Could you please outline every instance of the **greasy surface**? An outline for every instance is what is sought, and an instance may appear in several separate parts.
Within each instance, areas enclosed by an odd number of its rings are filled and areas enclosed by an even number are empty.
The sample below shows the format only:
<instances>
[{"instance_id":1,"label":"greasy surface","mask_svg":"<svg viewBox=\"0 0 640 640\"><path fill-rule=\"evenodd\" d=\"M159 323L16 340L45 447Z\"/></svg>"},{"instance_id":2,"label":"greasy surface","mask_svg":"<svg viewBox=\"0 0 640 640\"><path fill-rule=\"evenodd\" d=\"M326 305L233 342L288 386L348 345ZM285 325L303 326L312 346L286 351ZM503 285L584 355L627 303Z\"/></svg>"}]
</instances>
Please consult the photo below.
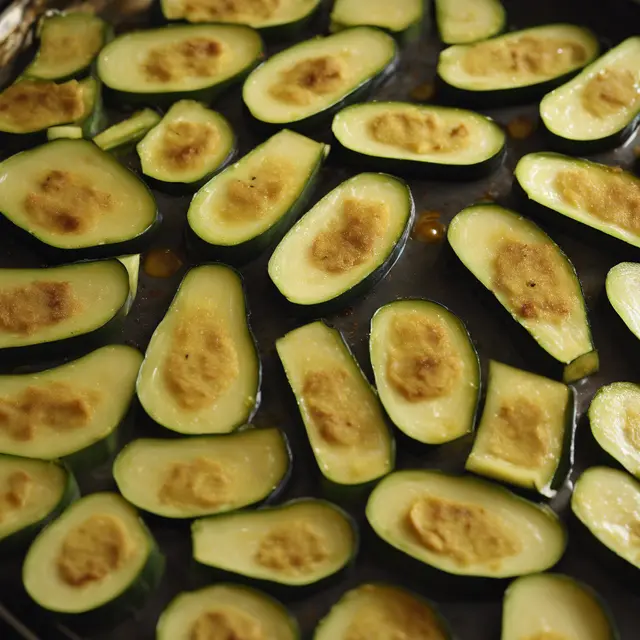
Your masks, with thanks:
<instances>
[{"instance_id":1,"label":"greasy surface","mask_svg":"<svg viewBox=\"0 0 640 640\"><path fill-rule=\"evenodd\" d=\"M603 69L587 83L581 97L582 103L586 110L596 117L603 118L617 113L625 108L632 111L634 106L640 101L640 94L638 90L635 75L627 69Z\"/></svg>"}]
</instances>

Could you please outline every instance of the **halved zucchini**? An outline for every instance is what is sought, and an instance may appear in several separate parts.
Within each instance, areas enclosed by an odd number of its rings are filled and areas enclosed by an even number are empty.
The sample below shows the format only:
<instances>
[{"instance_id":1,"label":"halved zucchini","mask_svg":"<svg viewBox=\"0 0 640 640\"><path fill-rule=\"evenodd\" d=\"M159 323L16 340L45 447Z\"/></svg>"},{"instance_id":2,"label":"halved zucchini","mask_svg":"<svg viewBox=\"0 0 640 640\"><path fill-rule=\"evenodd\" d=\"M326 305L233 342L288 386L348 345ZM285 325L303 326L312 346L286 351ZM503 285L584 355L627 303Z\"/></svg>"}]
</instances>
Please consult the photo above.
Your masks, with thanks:
<instances>
[{"instance_id":1,"label":"halved zucchini","mask_svg":"<svg viewBox=\"0 0 640 640\"><path fill-rule=\"evenodd\" d=\"M164 559L152 535L139 517L135 509L120 496L113 493L94 493L77 501L38 535L28 552L23 567L23 583L28 594L38 605L67 619L90 624L107 621L112 624L121 617L138 610L159 583L164 570Z\"/></svg>"},{"instance_id":2,"label":"halved zucchini","mask_svg":"<svg viewBox=\"0 0 640 640\"><path fill-rule=\"evenodd\" d=\"M228 433L250 421L257 408L260 394L261 367L250 325L241 276L228 266L212 264L194 267L185 276L164 318L152 336L137 383L137 393L143 407L149 416L167 429L186 434L213 434Z\"/></svg>"},{"instance_id":3,"label":"halved zucchini","mask_svg":"<svg viewBox=\"0 0 640 640\"><path fill-rule=\"evenodd\" d=\"M366 517L374 532L389 546L410 557L420 572L434 571L464 578L468 584L481 578L495 580L542 571L556 564L564 553L567 541L565 529L556 514L547 507L530 502L497 485L469 476L455 476L432 470L406 470L392 473L381 481L370 495L366 508Z\"/></svg>"},{"instance_id":4,"label":"halved zucchini","mask_svg":"<svg viewBox=\"0 0 640 640\"><path fill-rule=\"evenodd\" d=\"M563 366L563 380L568 384L596 372L599 365L598 355L594 348L582 289L573 265L559 247L537 225L514 212L493 204L480 204L465 209L455 216L448 229L448 241L460 260L470 271L497 299L509 313L533 338L551 358Z\"/></svg>"},{"instance_id":5,"label":"halved zucchini","mask_svg":"<svg viewBox=\"0 0 640 640\"><path fill-rule=\"evenodd\" d=\"M168 106L177 100L187 98L201 101L207 105L223 90L232 84L240 81L256 66L263 55L263 43L258 33L250 28L242 25L218 24L214 25L173 25L161 28L127 33L118 37L106 46L99 55L97 68L99 77L118 103L135 104L146 104L150 106Z\"/></svg>"},{"instance_id":6,"label":"halved zucchini","mask_svg":"<svg viewBox=\"0 0 640 640\"><path fill-rule=\"evenodd\" d=\"M51 141L59 139L82 139L84 136L82 127L71 125L61 125L57 126L54 126L47 129L47 140Z\"/></svg>"},{"instance_id":7,"label":"halved zucchini","mask_svg":"<svg viewBox=\"0 0 640 640\"><path fill-rule=\"evenodd\" d=\"M640 340L640 263L623 262L611 268L606 277L605 286L608 300L613 308L633 334Z\"/></svg>"},{"instance_id":8,"label":"halved zucchini","mask_svg":"<svg viewBox=\"0 0 640 640\"><path fill-rule=\"evenodd\" d=\"M127 445L118 455L113 465L113 475L120 491L125 498L140 509L168 518L192 518L226 512L257 504L269 499L284 486L290 474L291 456L286 437L278 428L264 429L249 429L235 434L183 439L138 439Z\"/></svg>"},{"instance_id":9,"label":"halved zucchini","mask_svg":"<svg viewBox=\"0 0 640 640\"><path fill-rule=\"evenodd\" d=\"M93 142L103 150L108 151L121 150L140 140L155 126L160 122L161 117L158 113L151 109L146 108L111 126L100 133L93 138Z\"/></svg>"},{"instance_id":10,"label":"halved zucchini","mask_svg":"<svg viewBox=\"0 0 640 640\"><path fill-rule=\"evenodd\" d=\"M367 96L394 68L398 56L397 47L392 37L377 29L366 27L356 27L325 37L318 37L295 45L273 56L250 75L243 86L243 100L250 113L258 123L269 126L311 129L326 121L341 108Z\"/></svg>"},{"instance_id":11,"label":"halved zucchini","mask_svg":"<svg viewBox=\"0 0 640 640\"><path fill-rule=\"evenodd\" d=\"M90 141L61 139L15 155L0 163L0 213L44 252L61 261L77 258L109 257L138 252L147 246L160 223L160 218L154 198L146 186L132 173Z\"/></svg>"},{"instance_id":12,"label":"halved zucchini","mask_svg":"<svg viewBox=\"0 0 640 640\"><path fill-rule=\"evenodd\" d=\"M208 109L200 103L190 100L182 100L173 104L158 124L151 129L136 146L143 173L155 184L162 187L179 187L194 190L205 183L225 166L232 158L236 150L236 138L230 124L220 113Z\"/></svg>"},{"instance_id":13,"label":"halved zucchini","mask_svg":"<svg viewBox=\"0 0 640 640\"><path fill-rule=\"evenodd\" d=\"M281 239L308 204L320 174L320 170L329 151L329 146L288 130L282 130L254 149L239 161L206 184L193 198L187 214L190 246L198 253L206 257L236 262L250 260Z\"/></svg>"},{"instance_id":14,"label":"halved zucchini","mask_svg":"<svg viewBox=\"0 0 640 640\"><path fill-rule=\"evenodd\" d=\"M271 640L300 640L300 630L296 619L281 603L265 593L245 586L221 583L195 591L179 593L162 612L156 630L156 640L174 640L190 638L210 637L202 634L208 632L214 639L217 633L227 633L227 638L263 638Z\"/></svg>"},{"instance_id":15,"label":"halved zucchini","mask_svg":"<svg viewBox=\"0 0 640 640\"><path fill-rule=\"evenodd\" d=\"M340 332L327 326L321 320L293 330L276 341L276 348L297 403L315 459L324 478L332 484L352 487L372 482L392 470L395 462L395 447L393 438L376 395L363 373Z\"/></svg>"},{"instance_id":16,"label":"halved zucchini","mask_svg":"<svg viewBox=\"0 0 640 640\"><path fill-rule=\"evenodd\" d=\"M193 558L199 563L252 583L292 588L299 592L305 587L325 585L330 578L337 579L355 558L358 550L358 536L355 523L347 513L332 503L310 498L301 498L278 506L217 516L196 520L192 525Z\"/></svg>"},{"instance_id":17,"label":"halved zucchini","mask_svg":"<svg viewBox=\"0 0 640 640\"><path fill-rule=\"evenodd\" d=\"M412 226L414 215L414 201L409 187L397 178L384 174L363 173L345 181L324 197L297 222L276 248L269 261L268 268L269 276L283 296L291 303L302 309L323 311L339 307L372 287L387 274L403 250Z\"/></svg>"},{"instance_id":18,"label":"halved zucchini","mask_svg":"<svg viewBox=\"0 0 640 640\"><path fill-rule=\"evenodd\" d=\"M118 428L126 418L135 392L135 381L143 358L136 349L123 345L109 345L69 363L37 373L0 376L0 453L50 460L61 459L75 469L93 468L105 461L115 451Z\"/></svg>"},{"instance_id":19,"label":"halved zucchini","mask_svg":"<svg viewBox=\"0 0 640 640\"><path fill-rule=\"evenodd\" d=\"M471 43L489 38L498 34L504 30L506 25L506 12L500 0L435 0L436 16L440 39L447 45Z\"/></svg>"},{"instance_id":20,"label":"halved zucchini","mask_svg":"<svg viewBox=\"0 0 640 640\"><path fill-rule=\"evenodd\" d=\"M449 99L465 105L502 105L532 101L567 80L579 70L596 58L599 53L599 44L595 35L588 29L570 24L551 24L512 32L474 44L463 44L451 46L440 53L437 68L438 79L442 82L442 93Z\"/></svg>"},{"instance_id":21,"label":"halved zucchini","mask_svg":"<svg viewBox=\"0 0 640 640\"><path fill-rule=\"evenodd\" d=\"M400 431L414 440L427 444L440 444L454 440L473 430L480 392L480 366L478 356L467 331L460 319L440 304L426 300L408 299L389 303L376 311L371 322L369 349L377 390L388 415Z\"/></svg>"},{"instance_id":22,"label":"halved zucchini","mask_svg":"<svg viewBox=\"0 0 640 640\"><path fill-rule=\"evenodd\" d=\"M526 371L520 370L495 361L490 361L487 395L475 442L466 463L466 470L538 492L550 498L564 482L573 461L573 438L575 423L575 397L572 389L563 384Z\"/></svg>"},{"instance_id":23,"label":"halved zucchini","mask_svg":"<svg viewBox=\"0 0 640 640\"><path fill-rule=\"evenodd\" d=\"M129 277L129 298L125 306L125 313L128 314L135 301L138 291L140 264L141 257L139 253L132 255L119 257L118 260L126 267Z\"/></svg>"},{"instance_id":24,"label":"halved zucchini","mask_svg":"<svg viewBox=\"0 0 640 640\"><path fill-rule=\"evenodd\" d=\"M640 120L640 36L627 39L592 63L575 78L545 96L540 104L540 116L554 146L569 153L592 153L605 150L623 144L633 133Z\"/></svg>"}]
</instances>

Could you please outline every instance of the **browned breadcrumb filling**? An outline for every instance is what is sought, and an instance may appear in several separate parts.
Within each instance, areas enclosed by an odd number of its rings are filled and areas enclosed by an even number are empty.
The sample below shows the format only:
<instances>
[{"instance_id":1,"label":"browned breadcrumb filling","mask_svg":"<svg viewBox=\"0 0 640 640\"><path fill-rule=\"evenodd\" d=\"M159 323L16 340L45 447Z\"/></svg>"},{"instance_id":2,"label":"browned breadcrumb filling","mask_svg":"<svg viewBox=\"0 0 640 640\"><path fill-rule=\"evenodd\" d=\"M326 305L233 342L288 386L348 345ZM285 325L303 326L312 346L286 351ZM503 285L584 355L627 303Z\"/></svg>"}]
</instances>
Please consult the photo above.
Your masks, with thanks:
<instances>
[{"instance_id":1,"label":"browned breadcrumb filling","mask_svg":"<svg viewBox=\"0 0 640 640\"><path fill-rule=\"evenodd\" d=\"M189 640L270 640L264 635L263 627L259 620L245 613L239 609L227 607L222 609L207 611L201 614L192 625L189 634Z\"/></svg>"},{"instance_id":2,"label":"browned breadcrumb filling","mask_svg":"<svg viewBox=\"0 0 640 640\"><path fill-rule=\"evenodd\" d=\"M7 477L0 495L0 524L8 514L20 510L25 506L29 498L34 483L32 478L25 471L19 470L13 472Z\"/></svg>"},{"instance_id":3,"label":"browned breadcrumb filling","mask_svg":"<svg viewBox=\"0 0 640 640\"><path fill-rule=\"evenodd\" d=\"M183 16L194 22L210 22L221 21L238 22L264 20L271 18L281 5L281 0L185 0Z\"/></svg>"},{"instance_id":4,"label":"browned breadcrumb filling","mask_svg":"<svg viewBox=\"0 0 640 640\"><path fill-rule=\"evenodd\" d=\"M215 76L218 71L221 59L225 52L225 46L220 42L206 37L196 37L150 49L142 65L146 77L159 83L169 83L185 78L207 78Z\"/></svg>"},{"instance_id":5,"label":"browned breadcrumb filling","mask_svg":"<svg viewBox=\"0 0 640 640\"><path fill-rule=\"evenodd\" d=\"M164 129L163 137L161 143L161 155L162 163L173 171L180 172L188 172L202 169L215 151L220 139L220 131L210 123L198 122L179 121L167 125Z\"/></svg>"},{"instance_id":6,"label":"browned breadcrumb filling","mask_svg":"<svg viewBox=\"0 0 640 640\"><path fill-rule=\"evenodd\" d=\"M162 503L169 504L180 507L198 507L207 508L219 506L228 499L228 493L232 480L228 472L219 462L202 457L198 457L186 462L178 462L170 465L164 476L164 480L159 492L159 498Z\"/></svg>"},{"instance_id":7,"label":"browned breadcrumb filling","mask_svg":"<svg viewBox=\"0 0 640 640\"><path fill-rule=\"evenodd\" d=\"M67 33L60 32L56 34L51 30L46 31L46 35L41 41L37 61L42 60L47 67L53 67L64 66L76 60L90 60L99 52L103 42L103 24L99 22L92 22L84 25L81 37Z\"/></svg>"},{"instance_id":8,"label":"browned breadcrumb filling","mask_svg":"<svg viewBox=\"0 0 640 640\"><path fill-rule=\"evenodd\" d=\"M590 80L585 87L581 97L583 106L589 113L598 118L602 118L619 113L623 110L633 110L640 102L640 84L633 72L627 69L603 69Z\"/></svg>"}]
</instances>

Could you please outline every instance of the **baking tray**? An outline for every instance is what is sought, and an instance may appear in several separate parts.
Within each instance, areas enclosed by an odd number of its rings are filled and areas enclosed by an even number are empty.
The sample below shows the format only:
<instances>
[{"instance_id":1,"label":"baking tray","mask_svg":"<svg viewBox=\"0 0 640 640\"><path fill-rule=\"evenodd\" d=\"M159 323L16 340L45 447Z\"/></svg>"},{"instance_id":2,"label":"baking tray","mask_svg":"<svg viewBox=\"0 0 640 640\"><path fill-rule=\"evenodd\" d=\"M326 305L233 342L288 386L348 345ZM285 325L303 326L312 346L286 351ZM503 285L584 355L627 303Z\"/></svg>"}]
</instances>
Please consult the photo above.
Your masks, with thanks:
<instances>
[{"instance_id":1,"label":"baking tray","mask_svg":"<svg viewBox=\"0 0 640 640\"><path fill-rule=\"evenodd\" d=\"M465 321L485 366L490 358L535 371L525 337L513 332L513 323L495 301L487 302L471 279L461 278L445 244L425 244L412 239L390 274L368 296L325 320L342 331L371 380L367 345L369 321L375 309L398 297L425 297L443 303ZM80 637L50 623L20 592L20 558L11 559L0 568L0 617L12 618L14 627L0 628L0 638L113 640L145 640L154 638L156 621L163 608L177 592L205 585L192 571L188 526L166 520L146 518L168 562L163 581L144 608L118 627ZM293 476L281 499L321 494L314 461L304 446L304 431L274 349L275 339L308 321L293 316L270 283L266 272L267 254L242 269L254 328L263 364L262 404L254 422L258 426L278 425L289 435L295 457ZM570 485L583 469L598 461L598 452L583 416L596 389L615 380L638 381L637 360L613 328L604 290L605 274L617 261L617 256L551 227L550 232L575 265L583 285L601 361L600 373L576 385L580 418L577 434L576 464L567 485L550 504L562 516L567 514ZM416 583L378 564L372 551L364 543L353 571L341 584L303 600L287 603L300 621L304 637L309 637L316 623L345 590L367 580L385 580L406 585L435 600L459 640L491 640L500 636L501 597L442 600L436 584ZM627 0L538 0L531 2L504 0L510 29L558 21L577 22L591 27L608 47L640 32L640 6ZM174 249L185 261L184 267L170 279L149 278L141 269L139 294L126 323L123 340L143 350L166 310L189 263L182 241L189 198L155 194L165 221L154 246ZM487 179L462 184L410 180L418 212L426 209L440 211L445 224L462 208L488 196L509 207L513 168L522 154L546 148L540 131L523 140L509 139L505 166ZM557 569L590 584L606 599L613 612L623 640L640 638L640 595L629 592L573 540ZM403 51L401 66L388 83L376 92L377 99L408 99L415 86L434 77L439 42L428 18L421 41ZM472 441L468 438L414 456L399 444L397 468L425 467L461 471ZM252 134L241 108L240 91L238 87L214 104L232 122L239 138L240 151L243 155L260 140ZM0 267L41 265L37 256L8 236L0 237ZM83 493L115 489L108 464L79 479ZM633 148L640 143L639 135L623 148L593 157L604 163L630 168L634 161ZM316 199L356 172L330 163L315 194ZM485 111L504 126L519 115L537 120L537 104L524 107ZM137 406L134 436L166 436ZM306 36L327 32L328 9L326 5ZM359 523L363 524L363 502L348 507ZM310 135L329 142L328 126ZM268 48L269 53L284 47L282 43ZM136 169L133 157L128 164Z\"/></svg>"}]
</instances>

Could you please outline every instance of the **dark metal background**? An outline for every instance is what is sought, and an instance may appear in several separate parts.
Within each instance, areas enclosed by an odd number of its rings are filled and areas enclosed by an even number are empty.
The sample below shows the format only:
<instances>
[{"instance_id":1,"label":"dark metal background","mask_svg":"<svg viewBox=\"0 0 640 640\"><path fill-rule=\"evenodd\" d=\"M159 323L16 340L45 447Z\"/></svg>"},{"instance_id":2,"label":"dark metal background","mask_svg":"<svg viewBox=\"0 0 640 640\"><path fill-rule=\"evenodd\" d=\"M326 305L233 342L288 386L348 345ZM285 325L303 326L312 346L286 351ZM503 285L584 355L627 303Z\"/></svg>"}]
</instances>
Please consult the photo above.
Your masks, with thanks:
<instances>
[{"instance_id":1,"label":"dark metal background","mask_svg":"<svg viewBox=\"0 0 640 640\"><path fill-rule=\"evenodd\" d=\"M370 295L342 313L327 317L328 322L341 329L366 372L371 376L367 350L368 324L375 309L399 296L427 297L445 304L464 320L477 346L484 365L489 357L534 371L525 338L514 335L512 322L495 302L487 303L472 281L460 277L460 271L453 266L446 245L426 245L412 239L389 276ZM304 447L304 429L294 408L273 344L278 337L307 321L292 317L268 281L265 256L242 269L248 294L252 325L260 347L263 366L263 401L254 424L281 426L291 438L295 458L294 473L283 499L319 493L315 463ZM617 380L640 380L636 354L627 348L626 336L613 328L604 290L605 272L620 259L593 244L585 244L565 233L550 228L550 233L574 262L584 287L597 347L601 357L601 373L577 384L580 416L577 437L577 464L570 477L573 481L584 468L600 460L583 415L595 391L602 385ZM441 601L437 584L415 584L379 565L371 550L362 546L354 572L342 584L303 601L288 603L300 622L305 638L343 591L365 580L380 579L406 584L436 600L459 640L491 640L500 636L501 597ZM608 47L640 32L640 7L625 0L505 0L510 28L521 28L553 21L568 21L590 25ZM160 587L140 613L114 629L81 637L94 640L146 640L154 637L155 624L161 611L176 593L204 585L190 569L189 526L146 518L167 558L167 569ZM505 166L486 180L463 184L410 181L418 210L439 210L447 223L459 210L491 193L499 202L508 205L513 169L521 154L546 148L540 131L525 140L509 140ZM640 595L629 592L573 540L557 569L587 582L606 599L620 628L621 640L634 640L640 637ZM144 350L184 274L184 269L168 280L151 279L142 272L138 297L126 324L125 341ZM406 99L417 84L433 78L439 44L429 24L420 43L403 51L401 68L375 97ZM0 564L0 600L35 633L30 639L76 638L46 624L41 611L25 603L20 593L19 558ZM399 447L397 468L420 467L462 470L471 441L467 439L416 456ZM156 195L165 220L156 247L173 247L184 257L182 236L189 199ZM215 105L232 122L238 134L242 154L257 144L241 111L240 89L236 88ZM0 237L0 266L39 265L36 257L9 237ZM80 479L83 492L114 489L109 464ZM628 168L633 165L633 146L640 144L640 135L622 148L594 159ZM330 164L325 170L316 199L354 173ZM504 126L518 114L537 119L537 105L487 112ZM135 435L168 436L162 428L151 424L138 406ZM562 515L566 515L569 490L565 489L551 504ZM310 34L326 31L327 10L315 22ZM0 639L18 637L17 632L0 630ZM362 523L363 504L350 509ZM328 140L328 126L311 137Z\"/></svg>"}]
</instances>

